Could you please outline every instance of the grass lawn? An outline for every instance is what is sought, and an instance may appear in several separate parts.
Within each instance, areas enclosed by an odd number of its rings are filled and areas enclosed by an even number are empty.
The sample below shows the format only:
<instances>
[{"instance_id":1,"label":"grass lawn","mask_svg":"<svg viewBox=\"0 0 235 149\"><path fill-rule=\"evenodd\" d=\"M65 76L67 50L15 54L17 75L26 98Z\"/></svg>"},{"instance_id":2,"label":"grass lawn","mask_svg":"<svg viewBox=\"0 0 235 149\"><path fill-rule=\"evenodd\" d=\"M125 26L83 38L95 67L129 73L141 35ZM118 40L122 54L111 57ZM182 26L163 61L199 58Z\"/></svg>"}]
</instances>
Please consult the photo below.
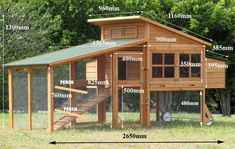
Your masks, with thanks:
<instances>
[{"instance_id":1,"label":"grass lawn","mask_svg":"<svg viewBox=\"0 0 235 149\"><path fill-rule=\"evenodd\" d=\"M214 121L211 126L204 127L200 127L199 122L176 121L168 123L158 122L152 121L150 127L146 128L141 128L138 123L139 117L139 113L124 113L122 117L120 113L120 118L126 121L123 129L110 129L111 113L107 113L107 124L103 125L98 124L83 126L79 126L56 131L51 134L47 134L46 129L40 128L35 129L32 131L17 129L17 128L12 131L8 129L8 115L0 113L0 121L3 126L3 116L5 120L4 124L6 128L0 127L0 149L72 149L89 149L93 148L100 149L102 148L127 149L133 148L140 149L150 148L155 149L167 149L178 148L182 149L186 148L195 149L231 149L235 149L235 115L229 118L218 115L213 115ZM216 140L218 139L223 140L226 142L218 145L216 144L82 144L84 145L77 144L67 144L51 145L47 143L54 140L59 141L130 141L161 141L184 140ZM27 122L27 117L24 115L15 115L17 119L16 126L26 126ZM37 122L43 124L40 126L46 126L46 114L40 115L33 119L33 123ZM147 135L147 138L133 138L123 139L123 133L128 134L130 133L138 135ZM80 117L81 121L88 120L95 120L97 115L91 114L85 114L84 117ZM155 119L155 114L151 114L151 119ZM32 124L36 127L40 125ZM54 116L59 118L59 115Z\"/></svg>"}]
</instances>

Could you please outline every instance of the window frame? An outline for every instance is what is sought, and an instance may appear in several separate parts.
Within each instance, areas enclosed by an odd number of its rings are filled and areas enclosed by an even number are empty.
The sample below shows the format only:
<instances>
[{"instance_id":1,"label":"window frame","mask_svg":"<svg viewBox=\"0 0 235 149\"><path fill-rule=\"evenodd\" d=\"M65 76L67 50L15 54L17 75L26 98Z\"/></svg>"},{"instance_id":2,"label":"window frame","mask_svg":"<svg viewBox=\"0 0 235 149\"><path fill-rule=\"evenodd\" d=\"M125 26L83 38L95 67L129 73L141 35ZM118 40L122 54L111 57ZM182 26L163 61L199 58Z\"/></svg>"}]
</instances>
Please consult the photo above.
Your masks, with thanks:
<instances>
[{"instance_id":1,"label":"window frame","mask_svg":"<svg viewBox=\"0 0 235 149\"><path fill-rule=\"evenodd\" d=\"M178 58L177 56L178 62L178 74L179 80L184 81L201 81L201 80L203 76L202 77L203 73L202 75L203 71L202 72L203 68L203 60L202 62L203 58L203 53L200 51L187 50L185 51L180 50L179 52L178 50ZM189 60L191 64L191 55L195 54L199 54L200 56L200 77L191 77L192 74L191 69L192 71L191 67L199 67L197 66L189 66L189 77L180 77L180 68L182 67L186 67L184 66L180 66L180 54L189 54Z\"/></svg>"},{"instance_id":2,"label":"window frame","mask_svg":"<svg viewBox=\"0 0 235 149\"><path fill-rule=\"evenodd\" d=\"M203 71L204 67L204 63L203 58L204 54L202 50L196 50L199 48L187 49L184 48L184 51L183 49L179 47L175 47L173 51L173 49L165 48L166 47L160 48L160 47L158 48L150 48L150 70L149 75L152 83L161 82L168 82L168 81L172 82L179 81L194 81L201 82L201 81L204 76ZM152 70L153 66L152 61L152 54L154 54L155 53L163 53L161 54L168 53L173 53L175 58L174 61L175 65L174 68L174 78L167 78L163 77L159 78L154 78L152 75ZM180 60L180 54L199 54L200 56L200 65L201 63L200 70L200 77L182 78L180 76L180 68L179 64ZM191 68L190 70L190 76L191 74ZM163 59L164 61L164 56ZM164 72L164 69L163 70Z\"/></svg>"},{"instance_id":3,"label":"window frame","mask_svg":"<svg viewBox=\"0 0 235 149\"><path fill-rule=\"evenodd\" d=\"M153 50L149 53L151 53L150 59L151 65L151 70L150 68L151 72L150 70L151 78L153 80L163 80L161 81L168 80L175 80L176 78L176 69L177 71L176 67L177 61L176 62L177 54L174 52L176 51L170 50ZM151 63L153 62L153 54L162 54L162 64L155 64ZM162 67L162 77L153 77L153 67ZM173 67L174 69L174 77L165 77L165 67ZM173 54L174 56L174 64L165 64L165 55L167 54Z\"/></svg>"}]
</instances>

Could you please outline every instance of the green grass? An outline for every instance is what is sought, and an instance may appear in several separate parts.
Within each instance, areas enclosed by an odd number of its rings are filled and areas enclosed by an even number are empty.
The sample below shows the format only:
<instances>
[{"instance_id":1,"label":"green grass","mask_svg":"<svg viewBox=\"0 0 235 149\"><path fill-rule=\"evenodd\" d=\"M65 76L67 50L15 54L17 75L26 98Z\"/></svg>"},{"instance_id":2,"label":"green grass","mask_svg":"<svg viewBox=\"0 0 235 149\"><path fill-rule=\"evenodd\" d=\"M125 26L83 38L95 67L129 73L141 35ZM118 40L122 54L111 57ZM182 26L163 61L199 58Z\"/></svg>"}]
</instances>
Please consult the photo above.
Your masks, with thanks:
<instances>
[{"instance_id":1,"label":"green grass","mask_svg":"<svg viewBox=\"0 0 235 149\"><path fill-rule=\"evenodd\" d=\"M164 148L168 149L177 148L208 149L217 149L215 148L230 149L235 148L235 116L229 117L223 117L219 115L214 115L214 123L210 126L204 127L200 127L199 122L191 121L176 121L167 123L151 121L151 126L147 128L141 128L139 124L139 113L128 113L120 114L120 119L125 120L124 125L124 129L110 129L111 113L107 113L107 123L104 125L97 124L95 125L79 126L56 131L52 134L48 134L45 129L39 128L35 129L32 131L17 129L17 128L12 131L8 129L8 114L4 115L0 113L0 121L3 126L3 116L5 120L5 129L1 125L0 132L0 149L66 149L75 149L80 148L84 149L97 148L113 148L117 149L128 148L134 148L138 149L149 148ZM107 144L95 144L91 145L87 144L81 145L76 144L70 145L58 145L54 146L47 143L54 140L59 141L158 141L181 140L215 140L220 139L225 141L225 143L220 145L214 144L113 144L112 146ZM47 122L47 118L46 114L34 114L35 119L32 121L43 125L37 125L33 124L33 126L46 126ZM123 139L123 133L133 133L139 135L147 135L147 139ZM15 117L19 117L15 123L16 126L20 124L27 124L27 115L17 115L16 113ZM79 118L79 121L91 120L95 121L98 117L94 114L85 114L83 117ZM151 114L151 119L155 120L155 114ZM55 117L58 119L61 115L56 113ZM21 125L22 127L27 125Z\"/></svg>"}]
</instances>

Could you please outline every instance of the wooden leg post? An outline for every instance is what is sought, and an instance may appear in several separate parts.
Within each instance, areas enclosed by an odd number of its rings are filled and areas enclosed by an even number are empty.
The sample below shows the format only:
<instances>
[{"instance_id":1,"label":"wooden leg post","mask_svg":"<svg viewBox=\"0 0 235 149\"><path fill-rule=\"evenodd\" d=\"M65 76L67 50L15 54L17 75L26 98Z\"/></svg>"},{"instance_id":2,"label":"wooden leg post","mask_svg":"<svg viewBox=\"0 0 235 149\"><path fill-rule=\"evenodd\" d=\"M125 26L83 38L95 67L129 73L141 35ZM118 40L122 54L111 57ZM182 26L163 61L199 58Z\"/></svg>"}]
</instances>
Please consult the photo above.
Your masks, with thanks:
<instances>
[{"instance_id":1,"label":"wooden leg post","mask_svg":"<svg viewBox=\"0 0 235 149\"><path fill-rule=\"evenodd\" d=\"M142 127L144 124L144 117L145 113L144 108L145 110L144 105L144 95L142 94L140 94L140 122ZM139 89L144 89L142 87Z\"/></svg>"},{"instance_id":2,"label":"wooden leg post","mask_svg":"<svg viewBox=\"0 0 235 149\"><path fill-rule=\"evenodd\" d=\"M53 93L52 95L53 91L53 67L48 67L47 75L48 89L48 131L50 134L53 130L53 115L54 113L53 110L54 112L53 107L54 107L53 104L54 100L53 102Z\"/></svg>"},{"instance_id":3,"label":"wooden leg post","mask_svg":"<svg viewBox=\"0 0 235 149\"><path fill-rule=\"evenodd\" d=\"M32 81L31 68L28 68L28 76L27 74L28 80L28 129L31 130L32 130Z\"/></svg>"},{"instance_id":4,"label":"wooden leg post","mask_svg":"<svg viewBox=\"0 0 235 149\"><path fill-rule=\"evenodd\" d=\"M98 75L97 77L98 81L104 81L105 79L105 60L104 62L105 58L104 55L102 55L98 57L97 58L98 65L97 70L98 73L96 74ZM106 108L105 101L104 101L100 103L99 103L97 107L98 119L98 123L105 123L106 119ZM99 85L98 88L98 94L102 93L104 91L105 87L105 85Z\"/></svg>"},{"instance_id":5,"label":"wooden leg post","mask_svg":"<svg viewBox=\"0 0 235 149\"><path fill-rule=\"evenodd\" d=\"M202 126L205 126L206 124L206 112L204 111L206 111L205 107L206 109L205 104L206 104L205 101L205 89L201 91L200 90L201 102L201 120Z\"/></svg>"},{"instance_id":6,"label":"wooden leg post","mask_svg":"<svg viewBox=\"0 0 235 149\"><path fill-rule=\"evenodd\" d=\"M69 65L69 80L71 80L75 81L76 79L75 80L76 75L75 64L75 62L70 62ZM71 92L69 92L72 97L69 99L70 107L72 107L76 106L76 102L75 98L76 100L76 95L75 93L70 91ZM71 126L75 125L76 123L76 119L75 119L71 121ZM74 89L75 87L75 85L74 84L70 84L70 85L69 87Z\"/></svg>"},{"instance_id":7,"label":"wooden leg post","mask_svg":"<svg viewBox=\"0 0 235 149\"><path fill-rule=\"evenodd\" d=\"M149 85L150 87L149 82L150 74L149 70L150 68L149 64L150 64L148 60L150 56L149 55L149 51L148 47L145 47L143 50L144 61L143 65L144 63L144 69L145 71L143 77L143 85L144 89L143 100L143 110L144 112L142 120L143 118L143 126L149 126L150 124L150 94Z\"/></svg>"},{"instance_id":8,"label":"wooden leg post","mask_svg":"<svg viewBox=\"0 0 235 149\"><path fill-rule=\"evenodd\" d=\"M115 52L113 52L112 57L112 128L117 128L119 127L118 118L118 87L117 82L118 84L117 78L118 80L117 65L117 58L115 54Z\"/></svg>"},{"instance_id":9,"label":"wooden leg post","mask_svg":"<svg viewBox=\"0 0 235 149\"><path fill-rule=\"evenodd\" d=\"M9 128L12 129L14 128L14 124L13 109L13 105L14 101L13 96L13 79L12 68L8 68L8 85L9 101Z\"/></svg>"}]
</instances>

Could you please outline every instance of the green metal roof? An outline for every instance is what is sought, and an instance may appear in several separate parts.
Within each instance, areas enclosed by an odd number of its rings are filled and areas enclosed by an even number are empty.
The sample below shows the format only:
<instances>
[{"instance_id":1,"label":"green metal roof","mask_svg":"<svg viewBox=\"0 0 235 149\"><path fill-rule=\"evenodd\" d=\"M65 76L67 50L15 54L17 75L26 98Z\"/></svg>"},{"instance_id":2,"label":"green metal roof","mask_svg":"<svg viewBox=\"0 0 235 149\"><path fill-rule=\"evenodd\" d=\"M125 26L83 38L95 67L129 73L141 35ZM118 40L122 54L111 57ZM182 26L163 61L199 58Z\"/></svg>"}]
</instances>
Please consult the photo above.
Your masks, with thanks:
<instances>
[{"instance_id":1,"label":"green metal roof","mask_svg":"<svg viewBox=\"0 0 235 149\"><path fill-rule=\"evenodd\" d=\"M143 42L146 40L140 39L117 39L113 40L105 40L99 42L103 42L105 41L105 44L94 44L95 41L80 45L64 49L36 56L30 57L25 59L19 60L5 64L3 65L7 67L12 66L22 66L41 65L48 65L54 62L55 62L68 59L71 58L75 58L77 57L86 55L91 54L98 51L102 52L103 50L107 50L115 47L124 46L128 44L130 44L143 41Z\"/></svg>"}]
</instances>

